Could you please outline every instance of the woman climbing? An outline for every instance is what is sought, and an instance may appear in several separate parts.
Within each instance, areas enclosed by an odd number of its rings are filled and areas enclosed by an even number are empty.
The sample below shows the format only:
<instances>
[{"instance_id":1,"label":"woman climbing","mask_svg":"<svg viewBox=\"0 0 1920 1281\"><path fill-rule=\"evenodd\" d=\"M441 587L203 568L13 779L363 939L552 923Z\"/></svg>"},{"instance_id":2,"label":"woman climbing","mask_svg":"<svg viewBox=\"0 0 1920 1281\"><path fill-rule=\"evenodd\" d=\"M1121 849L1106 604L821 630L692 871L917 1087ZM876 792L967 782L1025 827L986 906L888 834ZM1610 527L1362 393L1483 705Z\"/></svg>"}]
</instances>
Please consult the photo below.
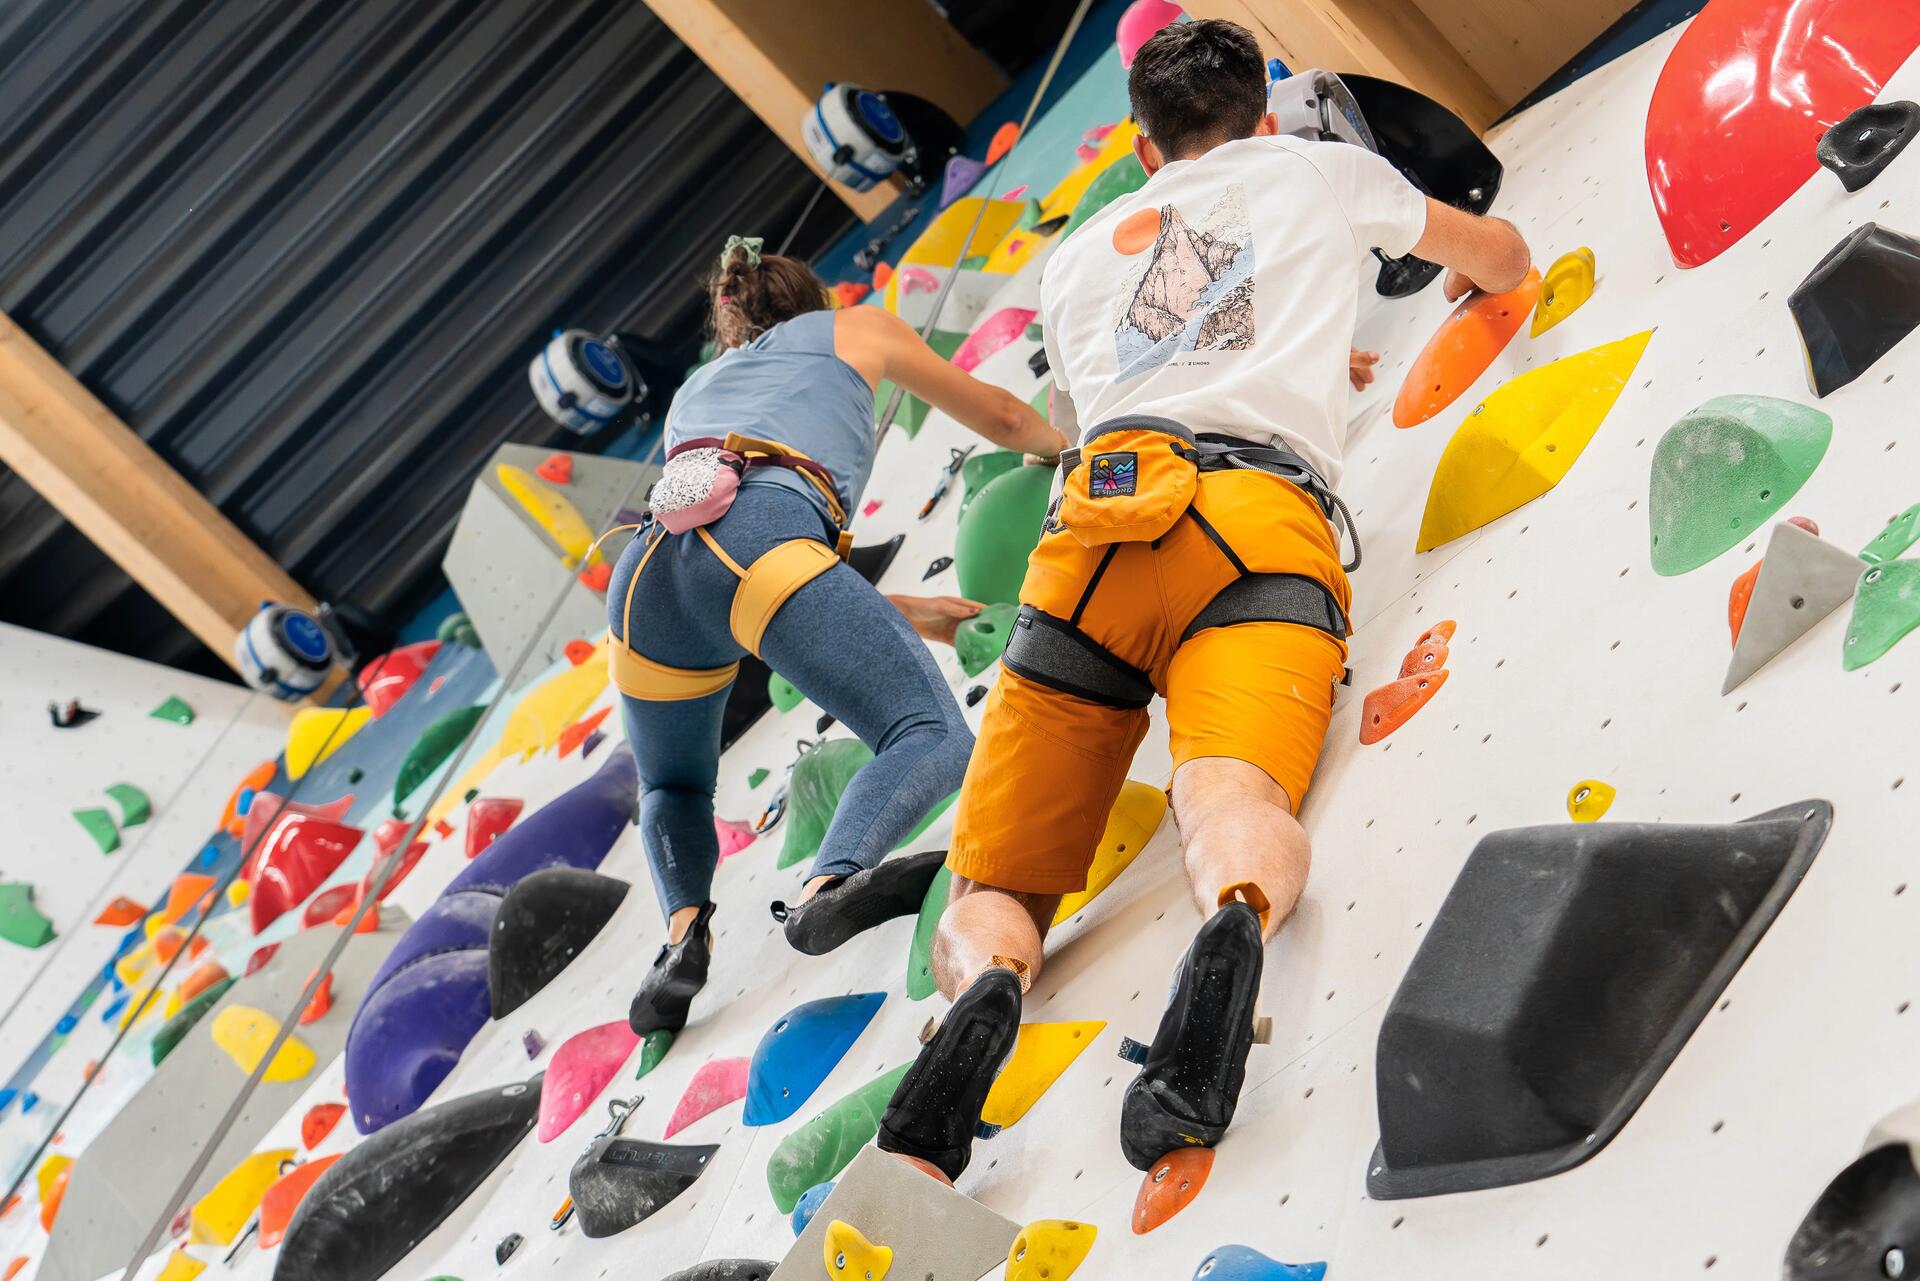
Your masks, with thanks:
<instances>
[{"instance_id":1,"label":"woman climbing","mask_svg":"<svg viewBox=\"0 0 1920 1281\"><path fill-rule=\"evenodd\" d=\"M739 660L752 651L857 735L876 754L846 788L797 903L774 907L792 947L821 955L864 929L916 910L945 856L940 851L881 861L964 776L973 741L948 686L919 637L951 644L956 626L980 607L957 598L886 597L843 562L848 516L861 503L877 447L873 409L876 385L889 379L1000 446L1032 454L1057 455L1066 441L1029 405L962 372L931 350L905 322L878 306L836 310L824 285L802 262L760 252L760 240L733 237L708 283L712 331L722 354L686 380L666 417L667 468L650 497L653 519L619 559L608 594L614 673L640 775L640 825L669 935L629 1010L635 1033L683 1028L693 996L706 982L711 950L711 887L719 852L713 810L723 711Z\"/></svg>"}]
</instances>

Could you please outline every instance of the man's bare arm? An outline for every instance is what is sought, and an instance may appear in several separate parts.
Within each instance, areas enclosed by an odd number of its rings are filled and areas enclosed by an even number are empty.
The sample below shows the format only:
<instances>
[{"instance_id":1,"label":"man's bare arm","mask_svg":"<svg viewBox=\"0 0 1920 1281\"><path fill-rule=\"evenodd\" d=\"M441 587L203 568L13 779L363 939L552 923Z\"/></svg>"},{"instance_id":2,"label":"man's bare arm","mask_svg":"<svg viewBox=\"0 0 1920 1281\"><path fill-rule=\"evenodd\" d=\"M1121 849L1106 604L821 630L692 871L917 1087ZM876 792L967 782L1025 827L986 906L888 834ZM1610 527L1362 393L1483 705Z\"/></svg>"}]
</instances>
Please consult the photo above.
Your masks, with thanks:
<instances>
[{"instance_id":1,"label":"man's bare arm","mask_svg":"<svg viewBox=\"0 0 1920 1281\"><path fill-rule=\"evenodd\" d=\"M1495 294L1517 288L1524 281L1533 259L1524 239L1512 224L1502 219L1470 214L1429 198L1427 229L1414 247L1413 254L1451 269L1446 292L1450 300L1475 287Z\"/></svg>"}]
</instances>

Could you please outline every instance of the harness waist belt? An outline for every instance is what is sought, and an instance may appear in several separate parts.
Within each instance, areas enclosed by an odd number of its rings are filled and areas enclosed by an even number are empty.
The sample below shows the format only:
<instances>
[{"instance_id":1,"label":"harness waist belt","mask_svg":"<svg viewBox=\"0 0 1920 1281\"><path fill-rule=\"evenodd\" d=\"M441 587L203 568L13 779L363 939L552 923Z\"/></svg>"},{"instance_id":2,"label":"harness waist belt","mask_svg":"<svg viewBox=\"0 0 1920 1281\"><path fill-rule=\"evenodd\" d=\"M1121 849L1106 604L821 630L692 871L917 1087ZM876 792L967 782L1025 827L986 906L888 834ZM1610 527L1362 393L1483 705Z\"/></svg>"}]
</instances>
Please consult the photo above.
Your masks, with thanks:
<instances>
[{"instance_id":1,"label":"harness waist belt","mask_svg":"<svg viewBox=\"0 0 1920 1281\"><path fill-rule=\"evenodd\" d=\"M617 639L608 649L611 681L625 695L647 702L687 701L704 697L725 689L735 680L739 663L711 669L690 669L676 668L648 659Z\"/></svg>"}]
</instances>

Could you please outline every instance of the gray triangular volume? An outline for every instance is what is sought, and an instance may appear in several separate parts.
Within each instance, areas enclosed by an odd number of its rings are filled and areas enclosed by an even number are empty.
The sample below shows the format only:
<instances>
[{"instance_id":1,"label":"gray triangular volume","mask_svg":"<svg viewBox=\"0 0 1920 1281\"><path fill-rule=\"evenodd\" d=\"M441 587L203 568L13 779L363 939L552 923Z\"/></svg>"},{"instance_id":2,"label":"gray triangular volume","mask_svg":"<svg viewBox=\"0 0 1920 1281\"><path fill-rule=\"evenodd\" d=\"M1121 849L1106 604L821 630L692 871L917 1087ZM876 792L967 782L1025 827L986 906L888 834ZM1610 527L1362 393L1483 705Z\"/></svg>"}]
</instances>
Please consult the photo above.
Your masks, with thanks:
<instances>
[{"instance_id":1,"label":"gray triangular volume","mask_svg":"<svg viewBox=\"0 0 1920 1281\"><path fill-rule=\"evenodd\" d=\"M1775 525L1723 685L1723 695L1732 691L1851 597L1865 563L1856 556L1789 523Z\"/></svg>"},{"instance_id":2,"label":"gray triangular volume","mask_svg":"<svg viewBox=\"0 0 1920 1281\"><path fill-rule=\"evenodd\" d=\"M895 1251L889 1276L918 1281L975 1281L1001 1266L1020 1231L1019 1226L896 1158L868 1145L855 1156L774 1274L771 1281L813 1281L821 1275L824 1239L829 1224L837 1218L857 1228L870 1240Z\"/></svg>"}]
</instances>

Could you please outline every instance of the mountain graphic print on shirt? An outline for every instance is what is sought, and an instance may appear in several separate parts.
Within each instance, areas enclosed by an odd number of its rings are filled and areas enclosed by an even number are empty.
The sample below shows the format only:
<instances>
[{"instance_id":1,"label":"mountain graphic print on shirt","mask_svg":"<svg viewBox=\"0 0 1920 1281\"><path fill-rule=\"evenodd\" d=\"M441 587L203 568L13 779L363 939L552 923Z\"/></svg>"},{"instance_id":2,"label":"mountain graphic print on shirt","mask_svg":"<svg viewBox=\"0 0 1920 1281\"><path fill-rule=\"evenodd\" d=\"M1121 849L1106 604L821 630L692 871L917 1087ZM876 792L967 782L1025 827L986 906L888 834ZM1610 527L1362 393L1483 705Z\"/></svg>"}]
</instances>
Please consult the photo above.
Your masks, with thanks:
<instances>
[{"instance_id":1,"label":"mountain graphic print on shirt","mask_svg":"<svg viewBox=\"0 0 1920 1281\"><path fill-rule=\"evenodd\" d=\"M1113 249L1129 258L1120 316L1116 318L1117 381L1122 382L1176 361L1185 353L1249 350L1254 340L1254 252L1244 187L1235 183L1226 188L1212 209L1194 225L1173 204L1141 210L1116 224L1112 237Z\"/></svg>"}]
</instances>

